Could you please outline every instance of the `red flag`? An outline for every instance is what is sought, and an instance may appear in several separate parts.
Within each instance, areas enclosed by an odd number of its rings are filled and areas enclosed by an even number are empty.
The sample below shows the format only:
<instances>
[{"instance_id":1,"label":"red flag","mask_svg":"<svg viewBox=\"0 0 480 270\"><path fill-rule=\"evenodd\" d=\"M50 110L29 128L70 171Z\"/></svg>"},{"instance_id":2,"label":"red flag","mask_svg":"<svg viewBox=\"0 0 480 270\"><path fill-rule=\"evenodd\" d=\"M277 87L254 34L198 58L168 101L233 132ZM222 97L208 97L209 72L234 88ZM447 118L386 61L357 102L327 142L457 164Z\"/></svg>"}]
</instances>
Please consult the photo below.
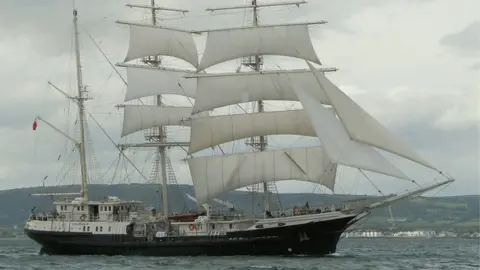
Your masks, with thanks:
<instances>
[{"instance_id":1,"label":"red flag","mask_svg":"<svg viewBox=\"0 0 480 270\"><path fill-rule=\"evenodd\" d=\"M33 130L37 130L36 129L38 125L36 120L34 120L32 127Z\"/></svg>"}]
</instances>

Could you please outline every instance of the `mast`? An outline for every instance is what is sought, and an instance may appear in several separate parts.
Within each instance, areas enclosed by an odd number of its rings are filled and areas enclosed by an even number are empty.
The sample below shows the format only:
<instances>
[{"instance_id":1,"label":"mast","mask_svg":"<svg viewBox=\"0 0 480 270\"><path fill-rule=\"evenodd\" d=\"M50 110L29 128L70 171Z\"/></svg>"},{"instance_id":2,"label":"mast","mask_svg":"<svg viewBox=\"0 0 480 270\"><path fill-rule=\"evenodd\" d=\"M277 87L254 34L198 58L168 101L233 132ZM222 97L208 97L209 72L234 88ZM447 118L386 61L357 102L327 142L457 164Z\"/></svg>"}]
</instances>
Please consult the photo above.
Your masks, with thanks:
<instances>
[{"instance_id":1,"label":"mast","mask_svg":"<svg viewBox=\"0 0 480 270\"><path fill-rule=\"evenodd\" d=\"M81 166L82 188L81 193L84 200L88 200L87 175L86 157L85 144L85 114L84 101L88 99L84 94L86 94L86 90L83 84L82 72L81 67L80 53L77 22L78 20L77 16L78 12L75 8L73 11L74 20L73 18L74 27L75 49L76 55L77 75L77 79L78 97L76 98L79 110L80 132L80 141L79 145L80 159Z\"/></svg>"},{"instance_id":2,"label":"mast","mask_svg":"<svg viewBox=\"0 0 480 270\"><path fill-rule=\"evenodd\" d=\"M161 175L162 179L161 183L162 191L162 205L164 217L168 220L169 211L168 190L168 185L169 181L175 181L173 172L167 173L167 169L172 170L171 165L167 155L167 150L169 147L184 146L188 146L186 142L180 143L171 143L167 141L166 132L166 128L168 124L162 124L148 129L145 138L149 143L135 144L125 144L120 146L124 148L129 147L154 147L156 150L156 156L154 166L156 176ZM185 13L189 10L174 9L172 8L156 6L155 0L150 0L150 5L138 5L128 4L126 7L146 9L150 9L151 13L151 27L162 29L164 28L157 26L157 21L156 14L158 10ZM153 70L178 71L162 67L162 60L159 54L152 54L149 56L144 56L141 61L149 66L136 66L140 68ZM154 104L159 108L164 108L167 110L172 107L165 105L162 101L162 94L154 94L155 100ZM119 64L119 66L131 67L133 65L123 65ZM168 87L166 84L159 87ZM135 24L126 23L126 24L135 25ZM118 24L123 22L117 21ZM168 28L169 30L174 31Z\"/></svg>"},{"instance_id":3,"label":"mast","mask_svg":"<svg viewBox=\"0 0 480 270\"><path fill-rule=\"evenodd\" d=\"M165 131L165 127L159 126L157 129L157 134L152 135L158 135L154 138L156 136L151 137L150 140L160 143L160 146L157 147L157 154L160 158L155 159L156 164L156 168L160 169L162 180L162 203L163 213L164 217L168 220L169 209L168 202L168 184L166 168L166 146L163 144L166 142ZM155 0L151 0L151 13L152 17L151 19L152 25L156 25L157 23L156 17ZM157 55L152 59L148 59L148 63L155 67L159 67L161 63L161 58ZM156 106L163 106L162 99L162 95L156 95ZM149 138L147 136L147 141Z\"/></svg>"},{"instance_id":4,"label":"mast","mask_svg":"<svg viewBox=\"0 0 480 270\"><path fill-rule=\"evenodd\" d=\"M219 7L221 8L208 8L207 11L225 10L236 9L247 9L252 8L253 22L253 27L259 27L258 18L259 17L258 10L260 8L264 8L280 6L287 6L294 5L298 6L307 2L305 1L296 1L280 2L276 2L265 4L259 4L256 0L252 0L250 5ZM255 55L252 60L252 57L244 57L242 64L253 69L254 71L259 72L262 70L263 60L263 55ZM253 137L245 144L252 146L254 150L262 152L266 151L268 143L266 136L259 136L257 137ZM262 182L263 189L264 201L264 215L266 216L267 211L270 211L269 184L275 185L275 183ZM254 108L256 104L257 108L258 106L257 113L264 113L264 104L262 100L258 100L260 101L252 102Z\"/></svg>"},{"instance_id":5,"label":"mast","mask_svg":"<svg viewBox=\"0 0 480 270\"><path fill-rule=\"evenodd\" d=\"M269 198L268 194L269 192L268 187L268 183L267 182L263 182L264 204L264 214L265 216L267 211L270 211ZM252 0L253 12L253 25L258 28L258 13L257 0ZM266 137L264 136L259 136L259 143L258 147L259 151L263 151L267 148L267 144ZM258 73L261 69L261 59L259 55L256 55L255 58L254 68ZM263 100L259 100L261 101L257 101L258 111L260 113L264 112ZM256 140L253 141L256 142Z\"/></svg>"}]
</instances>

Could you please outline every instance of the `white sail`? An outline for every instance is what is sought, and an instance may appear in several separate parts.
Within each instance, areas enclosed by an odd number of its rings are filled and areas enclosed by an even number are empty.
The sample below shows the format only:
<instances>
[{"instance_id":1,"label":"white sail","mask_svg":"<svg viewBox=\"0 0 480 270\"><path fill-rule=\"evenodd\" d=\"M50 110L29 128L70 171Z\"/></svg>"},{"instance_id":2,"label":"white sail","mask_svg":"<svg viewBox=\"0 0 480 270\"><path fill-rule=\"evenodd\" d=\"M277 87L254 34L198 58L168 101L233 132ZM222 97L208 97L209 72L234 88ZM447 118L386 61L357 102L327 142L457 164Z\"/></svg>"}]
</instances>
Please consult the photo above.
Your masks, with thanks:
<instances>
[{"instance_id":1,"label":"white sail","mask_svg":"<svg viewBox=\"0 0 480 270\"><path fill-rule=\"evenodd\" d=\"M188 126L189 121L183 121L192 115L191 114L192 107L175 107L151 105L124 105L124 117L123 122L122 137L135 132L146 129L161 126Z\"/></svg>"},{"instance_id":2,"label":"white sail","mask_svg":"<svg viewBox=\"0 0 480 270\"><path fill-rule=\"evenodd\" d=\"M314 67L309 64L317 79L322 91L326 94L347 131L351 139L398 155L433 169L438 170L422 158L412 150L402 141L395 136L379 122L371 116L324 76L322 73L314 71Z\"/></svg>"},{"instance_id":3,"label":"white sail","mask_svg":"<svg viewBox=\"0 0 480 270\"><path fill-rule=\"evenodd\" d=\"M340 164L396 177L402 179L411 180L407 176L376 151L371 146L362 144L355 141L351 140L339 119L337 118L313 98L309 91L299 87L293 86L296 93L309 117L317 135L320 140L325 151L334 163Z\"/></svg>"},{"instance_id":4,"label":"white sail","mask_svg":"<svg viewBox=\"0 0 480 270\"><path fill-rule=\"evenodd\" d=\"M191 133L190 144L188 152L191 154L223 143L256 136L277 135L290 135L317 136L312 126L309 119L304 110L291 110L289 111L281 111L248 114L225 115L202 117L197 117L191 120ZM333 112L331 109L330 113L333 117Z\"/></svg>"},{"instance_id":5,"label":"white sail","mask_svg":"<svg viewBox=\"0 0 480 270\"><path fill-rule=\"evenodd\" d=\"M217 64L242 57L258 55L271 55L288 56L311 61L320 64L320 63L312 44L307 25L282 25L278 26L268 26L228 29L224 30L217 30L209 32L207 38L206 47L198 69L203 70Z\"/></svg>"},{"instance_id":6,"label":"white sail","mask_svg":"<svg viewBox=\"0 0 480 270\"><path fill-rule=\"evenodd\" d=\"M186 97L195 98L196 86L195 80L188 79L184 78L187 72L179 70L171 70L155 69L135 67L126 67L127 73L128 84L125 99L125 101L129 101L140 98L166 94L186 96Z\"/></svg>"},{"instance_id":7,"label":"white sail","mask_svg":"<svg viewBox=\"0 0 480 270\"><path fill-rule=\"evenodd\" d=\"M188 31L173 29L157 26L150 26L130 25L130 41L127 55L124 61L126 62L131 60L154 55L172 56L186 61L196 67L198 66L198 57L197 48L191 33Z\"/></svg>"},{"instance_id":8,"label":"white sail","mask_svg":"<svg viewBox=\"0 0 480 270\"><path fill-rule=\"evenodd\" d=\"M241 73L218 75L210 75L200 76L197 81L197 96L192 113L194 114L199 112L211 110L225 106L246 102L265 100L281 100L298 101L296 95L292 89L290 84L297 84L307 89L314 89L319 87L314 75L308 70L299 70L294 72L283 71L263 73ZM328 99L324 96L322 91L315 91L315 98L320 102L328 105Z\"/></svg>"},{"instance_id":9,"label":"white sail","mask_svg":"<svg viewBox=\"0 0 480 270\"><path fill-rule=\"evenodd\" d=\"M322 147L309 147L307 148L295 148L272 151L235 154L223 156L218 156L198 157L189 159L188 162L195 190L195 195L200 205L218 196L230 191L247 186L264 182L288 180L295 180L306 181L321 184L333 191L334 189L336 173L336 164L332 163L325 154Z\"/></svg>"}]
</instances>

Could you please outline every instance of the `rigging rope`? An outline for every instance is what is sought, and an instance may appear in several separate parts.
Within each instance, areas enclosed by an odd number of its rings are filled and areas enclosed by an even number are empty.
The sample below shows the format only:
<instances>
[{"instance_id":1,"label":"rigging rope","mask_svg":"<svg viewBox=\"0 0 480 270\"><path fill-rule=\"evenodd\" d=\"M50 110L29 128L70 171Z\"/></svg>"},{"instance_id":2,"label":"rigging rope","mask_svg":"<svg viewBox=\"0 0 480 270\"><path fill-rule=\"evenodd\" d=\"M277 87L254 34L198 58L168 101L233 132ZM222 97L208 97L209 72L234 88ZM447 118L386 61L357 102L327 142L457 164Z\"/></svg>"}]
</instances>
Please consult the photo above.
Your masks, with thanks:
<instances>
[{"instance_id":1,"label":"rigging rope","mask_svg":"<svg viewBox=\"0 0 480 270\"><path fill-rule=\"evenodd\" d=\"M443 186L441 189L437 190L437 192L436 192L430 196L434 196L442 191L453 183L454 182L452 182L448 183L448 184Z\"/></svg>"},{"instance_id":2,"label":"rigging rope","mask_svg":"<svg viewBox=\"0 0 480 270\"><path fill-rule=\"evenodd\" d=\"M91 35L89 33L84 27L82 27L86 33L92 41L97 48L107 61L112 68L116 73L121 80L122 80L125 85L128 85L126 81L115 66L112 63L108 58L100 47L95 41Z\"/></svg>"},{"instance_id":3,"label":"rigging rope","mask_svg":"<svg viewBox=\"0 0 480 270\"><path fill-rule=\"evenodd\" d=\"M91 113L85 110L86 112L98 126L110 141L119 152L124 156L126 160L130 162L131 164L140 175L143 178L148 181L141 171L137 168L133 162L129 159L117 145L113 140L103 128L92 115Z\"/></svg>"},{"instance_id":4,"label":"rigging rope","mask_svg":"<svg viewBox=\"0 0 480 270\"><path fill-rule=\"evenodd\" d=\"M381 191L371 180L361 169L358 169L358 171L360 171L365 178L370 182L375 189L377 189L378 192L383 196L385 196Z\"/></svg>"}]
</instances>

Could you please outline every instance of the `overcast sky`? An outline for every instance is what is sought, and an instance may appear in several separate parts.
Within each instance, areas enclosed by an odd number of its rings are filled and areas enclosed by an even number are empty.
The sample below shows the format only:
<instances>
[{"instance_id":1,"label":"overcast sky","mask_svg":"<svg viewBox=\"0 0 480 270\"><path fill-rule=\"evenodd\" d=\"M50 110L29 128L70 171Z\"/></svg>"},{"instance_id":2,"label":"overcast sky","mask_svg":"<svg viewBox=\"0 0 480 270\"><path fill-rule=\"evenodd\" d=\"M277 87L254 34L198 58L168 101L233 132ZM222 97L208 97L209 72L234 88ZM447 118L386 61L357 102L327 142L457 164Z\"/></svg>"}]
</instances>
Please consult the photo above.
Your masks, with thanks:
<instances>
[{"instance_id":1,"label":"overcast sky","mask_svg":"<svg viewBox=\"0 0 480 270\"><path fill-rule=\"evenodd\" d=\"M260 23L275 23L288 21L327 20L328 24L311 28L312 41L323 64L340 69L329 77L357 102L427 160L456 178L456 182L438 194L442 195L479 194L480 52L480 0L310 0L308 5L301 7L276 8L261 11ZM33 132L31 126L36 115L40 115L62 129L66 128L66 110L69 104L64 97L47 84L48 79L68 93L75 93L75 63L72 39L72 0L3 0L0 12L0 79L2 83L2 96L0 103L0 179L3 189L42 185L43 179L48 174L46 184L55 185L60 177L56 175L72 148L65 149L65 139L40 122L37 132ZM89 110L116 142L120 142L121 114L113 105L122 103L125 92L125 86L87 36L86 31L96 40L112 63L122 62L126 54L128 45L128 27L114 24L115 20L141 21L148 13L124 7L129 3L149 4L150 0L76 0L79 13L84 83L89 86L93 100L88 103ZM251 22L251 12L235 11L213 16L203 10L207 7L230 4L243 4L245 0L156 0L172 7L191 9L185 20L179 20L183 15L164 15L164 23L191 28L237 26ZM99 178L114 162L118 155L106 136L90 122L96 157L100 165L97 174ZM364 180L360 181L350 174L350 178L337 192L375 193L374 189ZM172 159L180 183L191 183L187 168L180 159L186 157L181 150L173 152ZM399 162L398 166L410 176L419 176L418 183L430 183L434 178L423 179L428 173L420 172L418 168ZM311 139L299 140L285 137L270 140L273 148L311 143ZM312 184L279 183L280 192L304 192L312 190ZM384 181L378 177L378 185L387 192L395 192L411 186L389 179ZM141 167L148 155L140 151L132 159ZM278 64L283 68L289 68L294 62L283 58ZM72 175L65 183L79 182L79 178ZM129 181L143 181L138 175L132 174ZM75 108L71 103L70 114L75 114ZM74 134L71 121L69 134ZM144 174L149 175L148 162ZM106 176L101 182L110 183ZM60 162L55 162L61 153Z\"/></svg>"}]
</instances>

